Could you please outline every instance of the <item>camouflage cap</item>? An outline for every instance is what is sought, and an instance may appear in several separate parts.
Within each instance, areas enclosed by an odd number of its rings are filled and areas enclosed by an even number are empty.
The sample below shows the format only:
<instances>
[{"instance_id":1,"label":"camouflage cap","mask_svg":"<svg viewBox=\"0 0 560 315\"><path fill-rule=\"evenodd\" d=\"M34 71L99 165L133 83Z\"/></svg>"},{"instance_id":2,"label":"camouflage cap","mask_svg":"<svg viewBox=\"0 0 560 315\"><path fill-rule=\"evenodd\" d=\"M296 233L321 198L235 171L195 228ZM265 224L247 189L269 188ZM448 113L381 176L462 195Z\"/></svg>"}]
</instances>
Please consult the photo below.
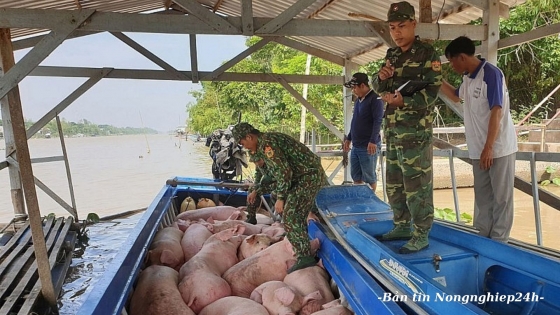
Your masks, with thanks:
<instances>
[{"instance_id":1,"label":"camouflage cap","mask_svg":"<svg viewBox=\"0 0 560 315\"><path fill-rule=\"evenodd\" d=\"M391 4L387 16L387 22L414 20L415 18L415 9L409 2L404 1L400 2Z\"/></svg>"},{"instance_id":2,"label":"camouflage cap","mask_svg":"<svg viewBox=\"0 0 560 315\"><path fill-rule=\"evenodd\" d=\"M232 130L232 134L236 144L239 143L240 140L244 138L255 129L253 126L248 123L244 122L243 122L234 126Z\"/></svg>"}]
</instances>

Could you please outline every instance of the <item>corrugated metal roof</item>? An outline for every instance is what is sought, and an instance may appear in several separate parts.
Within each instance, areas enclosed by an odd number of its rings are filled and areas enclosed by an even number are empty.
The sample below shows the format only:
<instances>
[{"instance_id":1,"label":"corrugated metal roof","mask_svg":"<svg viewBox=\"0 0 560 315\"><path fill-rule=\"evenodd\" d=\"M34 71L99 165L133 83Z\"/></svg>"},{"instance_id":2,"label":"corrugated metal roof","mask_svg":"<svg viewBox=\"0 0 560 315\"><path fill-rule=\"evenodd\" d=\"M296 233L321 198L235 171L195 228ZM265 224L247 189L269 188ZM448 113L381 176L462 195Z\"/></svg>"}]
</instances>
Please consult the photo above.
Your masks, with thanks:
<instances>
[{"instance_id":1,"label":"corrugated metal roof","mask_svg":"<svg viewBox=\"0 0 560 315\"><path fill-rule=\"evenodd\" d=\"M73 10L79 7L101 11L125 13L146 13L164 9L164 4L162 0L16 0L0 0L0 8L58 9ZM375 19L384 20L391 1L381 0L319 0L300 13L296 18L307 18L337 20L368 20ZM347 58L356 63L363 64L382 58L387 48L380 39L375 37L367 38L321 37L291 37L293 39L336 55ZM440 20L441 23L458 24L465 24L482 16L482 11L473 7L465 6L461 1L447 0L432 0L433 17L437 17L441 9L452 12L453 8L462 8ZM274 18L298 1L297 0L254 0L252 4L254 17ZM217 9L217 13L227 16L241 16L241 0L223 0ZM12 39L36 34L45 30L23 29L12 29ZM199 3L215 9L219 0L203 0ZM502 0L501 2L509 6L518 5L526 0ZM418 1L410 1L415 6L418 16ZM359 17L348 16L353 13Z\"/></svg>"}]
</instances>

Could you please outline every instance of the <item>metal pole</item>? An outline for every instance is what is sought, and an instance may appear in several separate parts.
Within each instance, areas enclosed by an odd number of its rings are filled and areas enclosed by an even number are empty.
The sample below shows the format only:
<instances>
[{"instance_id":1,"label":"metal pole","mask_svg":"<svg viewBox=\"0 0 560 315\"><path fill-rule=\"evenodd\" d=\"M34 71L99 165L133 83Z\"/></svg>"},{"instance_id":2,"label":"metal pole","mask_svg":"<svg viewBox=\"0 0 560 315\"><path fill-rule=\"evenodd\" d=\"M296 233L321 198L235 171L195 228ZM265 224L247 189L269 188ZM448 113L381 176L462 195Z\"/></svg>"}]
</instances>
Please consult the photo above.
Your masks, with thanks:
<instances>
[{"instance_id":1,"label":"metal pole","mask_svg":"<svg viewBox=\"0 0 560 315\"><path fill-rule=\"evenodd\" d=\"M540 216L540 212L539 193L537 177L536 170L536 161L535 152L531 152L530 166L531 174L531 179L533 199L534 209L535 221L536 229L537 245L542 246L542 228Z\"/></svg>"},{"instance_id":2,"label":"metal pole","mask_svg":"<svg viewBox=\"0 0 560 315\"><path fill-rule=\"evenodd\" d=\"M459 222L460 220L459 202L458 199L457 185L456 180L454 168L453 151L451 148L449 151L448 149L449 157L449 162L451 178L453 192L456 217L456 221Z\"/></svg>"}]
</instances>

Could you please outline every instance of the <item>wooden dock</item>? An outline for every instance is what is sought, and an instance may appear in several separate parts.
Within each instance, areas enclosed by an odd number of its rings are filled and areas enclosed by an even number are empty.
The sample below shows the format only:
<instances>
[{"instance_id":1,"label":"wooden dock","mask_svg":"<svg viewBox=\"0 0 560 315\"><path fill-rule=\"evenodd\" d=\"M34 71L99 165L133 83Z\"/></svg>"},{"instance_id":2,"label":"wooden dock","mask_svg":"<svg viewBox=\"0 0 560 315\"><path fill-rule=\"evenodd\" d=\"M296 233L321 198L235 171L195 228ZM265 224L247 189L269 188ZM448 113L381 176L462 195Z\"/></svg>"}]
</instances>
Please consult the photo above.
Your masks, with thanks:
<instances>
[{"instance_id":1,"label":"wooden dock","mask_svg":"<svg viewBox=\"0 0 560 315\"><path fill-rule=\"evenodd\" d=\"M53 311L41 297L41 288L29 222L25 222L0 249L0 314L19 314L23 315L34 314L49 314ZM72 217L66 218L59 218L49 217L43 221L43 229L47 250L49 254L49 260L55 292L59 294L72 258L72 254L78 233L72 230L73 221Z\"/></svg>"}]
</instances>

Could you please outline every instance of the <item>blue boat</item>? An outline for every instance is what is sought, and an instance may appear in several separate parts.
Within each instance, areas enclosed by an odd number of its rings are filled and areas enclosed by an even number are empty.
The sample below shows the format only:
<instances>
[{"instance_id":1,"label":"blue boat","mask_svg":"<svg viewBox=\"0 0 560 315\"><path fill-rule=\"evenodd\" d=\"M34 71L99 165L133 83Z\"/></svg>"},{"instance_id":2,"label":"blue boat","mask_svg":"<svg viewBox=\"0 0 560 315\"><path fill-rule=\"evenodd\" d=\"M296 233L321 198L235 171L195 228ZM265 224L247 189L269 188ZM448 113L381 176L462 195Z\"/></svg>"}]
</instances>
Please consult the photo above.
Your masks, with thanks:
<instances>
[{"instance_id":1,"label":"blue boat","mask_svg":"<svg viewBox=\"0 0 560 315\"><path fill-rule=\"evenodd\" d=\"M120 314L125 310L127 301L132 292L145 258L148 249L157 231L161 228L168 226L174 222L181 202L188 196L195 198L209 198L227 205L244 205L247 197L244 184L208 179L180 177L168 181L157 195L123 245L119 253L113 260L102 277L97 282L81 307L78 314L95 314L99 315ZM310 238L319 238L321 242L321 247L318 254L323 260L324 265L356 314L362 315L381 314L405 314L399 303L392 301L383 301L383 297L388 293L366 270L338 241L334 240L327 227L313 223L309 226Z\"/></svg>"},{"instance_id":2,"label":"blue boat","mask_svg":"<svg viewBox=\"0 0 560 315\"><path fill-rule=\"evenodd\" d=\"M560 261L557 256L545 255L535 250L498 242L477 235L473 229L466 229L457 224L449 224L439 221L434 222L430 235L428 249L408 255L399 254L398 250L406 241L379 241L374 237L390 231L393 227L391 207L382 201L366 186L331 186L321 190L317 197L317 206L329 229L348 252L388 290L381 301L398 301L406 311L425 314L560 314Z\"/></svg>"}]
</instances>

